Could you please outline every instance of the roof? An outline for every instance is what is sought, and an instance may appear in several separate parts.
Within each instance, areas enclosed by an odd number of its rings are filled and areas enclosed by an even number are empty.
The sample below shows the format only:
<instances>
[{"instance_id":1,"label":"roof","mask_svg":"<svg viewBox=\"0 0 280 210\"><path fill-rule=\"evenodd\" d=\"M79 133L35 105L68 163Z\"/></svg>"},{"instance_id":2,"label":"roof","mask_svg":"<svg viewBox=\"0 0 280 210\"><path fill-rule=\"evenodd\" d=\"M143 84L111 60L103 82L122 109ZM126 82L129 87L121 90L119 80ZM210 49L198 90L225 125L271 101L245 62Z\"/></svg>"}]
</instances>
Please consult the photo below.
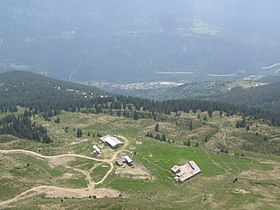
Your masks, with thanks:
<instances>
[{"instance_id":1,"label":"roof","mask_svg":"<svg viewBox=\"0 0 280 210\"><path fill-rule=\"evenodd\" d=\"M93 149L100 153L101 153L101 150L95 145L93 145Z\"/></svg>"},{"instance_id":2,"label":"roof","mask_svg":"<svg viewBox=\"0 0 280 210\"><path fill-rule=\"evenodd\" d=\"M101 141L106 142L106 139L110 137L109 135L105 136L104 136L100 138Z\"/></svg>"},{"instance_id":3,"label":"roof","mask_svg":"<svg viewBox=\"0 0 280 210\"><path fill-rule=\"evenodd\" d=\"M176 173L176 175L175 179L180 182L183 182L195 176L201 172L200 168L197 165L194 161L189 161L189 166L190 166L192 170L190 171L184 171L184 170L178 173ZM174 170L178 167L180 170L181 168L177 166L175 166L171 169L171 170L175 169Z\"/></svg>"},{"instance_id":4,"label":"roof","mask_svg":"<svg viewBox=\"0 0 280 210\"><path fill-rule=\"evenodd\" d=\"M125 159L127 163L130 163L134 161L128 156L124 156L123 158Z\"/></svg>"},{"instance_id":5,"label":"roof","mask_svg":"<svg viewBox=\"0 0 280 210\"><path fill-rule=\"evenodd\" d=\"M125 161L125 159L123 157L117 160L116 161L117 164L121 166Z\"/></svg>"},{"instance_id":6,"label":"roof","mask_svg":"<svg viewBox=\"0 0 280 210\"><path fill-rule=\"evenodd\" d=\"M106 136L100 138L101 141L102 139L102 141L107 143L113 147L117 147L115 146L120 145L124 143L122 142L118 139L115 137L113 137L109 135Z\"/></svg>"},{"instance_id":7,"label":"roof","mask_svg":"<svg viewBox=\"0 0 280 210\"><path fill-rule=\"evenodd\" d=\"M200 169L194 161L189 161L190 166L192 167L195 172L199 173L202 171Z\"/></svg>"},{"instance_id":8,"label":"roof","mask_svg":"<svg viewBox=\"0 0 280 210\"><path fill-rule=\"evenodd\" d=\"M177 173L179 173L181 171L179 166L176 165L172 167L171 170L172 172L176 174Z\"/></svg>"}]
</instances>

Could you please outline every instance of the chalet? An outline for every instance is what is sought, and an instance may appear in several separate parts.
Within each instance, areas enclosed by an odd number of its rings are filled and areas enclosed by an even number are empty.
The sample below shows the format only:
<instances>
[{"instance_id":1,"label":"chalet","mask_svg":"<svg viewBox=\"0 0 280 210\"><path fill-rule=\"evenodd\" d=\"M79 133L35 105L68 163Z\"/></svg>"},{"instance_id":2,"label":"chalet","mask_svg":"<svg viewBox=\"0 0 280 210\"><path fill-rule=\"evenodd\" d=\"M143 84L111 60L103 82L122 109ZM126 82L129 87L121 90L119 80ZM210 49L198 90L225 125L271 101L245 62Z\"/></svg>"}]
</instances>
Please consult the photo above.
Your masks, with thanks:
<instances>
[{"instance_id":1,"label":"chalet","mask_svg":"<svg viewBox=\"0 0 280 210\"><path fill-rule=\"evenodd\" d=\"M114 149L118 148L119 146L123 144L124 143L120 141L117 137L112 137L114 136L106 135L108 136L101 137L100 140L105 144L109 146Z\"/></svg>"},{"instance_id":2,"label":"chalet","mask_svg":"<svg viewBox=\"0 0 280 210\"><path fill-rule=\"evenodd\" d=\"M133 165L133 161L129 156L125 156L123 157L128 165L131 166Z\"/></svg>"},{"instance_id":3,"label":"chalet","mask_svg":"<svg viewBox=\"0 0 280 210\"><path fill-rule=\"evenodd\" d=\"M130 166L134 165L133 164L133 160L128 156L124 156L120 158L121 159L116 160L116 164L119 166L121 166L125 163Z\"/></svg>"},{"instance_id":4,"label":"chalet","mask_svg":"<svg viewBox=\"0 0 280 210\"><path fill-rule=\"evenodd\" d=\"M116 159L116 163L119 167L120 166L124 165L122 164L125 163L126 160L122 157L123 158L121 158L117 160Z\"/></svg>"},{"instance_id":5,"label":"chalet","mask_svg":"<svg viewBox=\"0 0 280 210\"><path fill-rule=\"evenodd\" d=\"M96 154L101 154L101 150L99 149L97 145L93 145L93 149Z\"/></svg>"},{"instance_id":6,"label":"chalet","mask_svg":"<svg viewBox=\"0 0 280 210\"><path fill-rule=\"evenodd\" d=\"M179 182L182 183L190 179L200 173L201 173L201 171L200 169L194 161L188 161L190 162L182 166L175 166L171 168L171 171L176 175L175 179Z\"/></svg>"}]
</instances>

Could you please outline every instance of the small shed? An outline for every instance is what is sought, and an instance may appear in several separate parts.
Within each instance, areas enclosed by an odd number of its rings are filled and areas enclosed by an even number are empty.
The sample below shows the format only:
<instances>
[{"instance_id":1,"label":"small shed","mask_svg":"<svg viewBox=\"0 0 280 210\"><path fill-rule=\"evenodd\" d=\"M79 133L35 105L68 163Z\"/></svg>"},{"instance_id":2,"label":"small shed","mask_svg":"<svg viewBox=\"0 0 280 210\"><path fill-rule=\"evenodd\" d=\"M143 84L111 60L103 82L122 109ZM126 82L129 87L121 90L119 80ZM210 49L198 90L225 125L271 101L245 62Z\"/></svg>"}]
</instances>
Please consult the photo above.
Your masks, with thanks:
<instances>
[{"instance_id":1,"label":"small shed","mask_svg":"<svg viewBox=\"0 0 280 210\"><path fill-rule=\"evenodd\" d=\"M101 154L101 150L100 149L97 145L93 145L93 150L94 150L96 154Z\"/></svg>"},{"instance_id":2,"label":"small shed","mask_svg":"<svg viewBox=\"0 0 280 210\"><path fill-rule=\"evenodd\" d=\"M122 166L125 161L126 163L126 161L123 157L121 158L117 160L116 159L116 163L118 166Z\"/></svg>"},{"instance_id":3,"label":"small shed","mask_svg":"<svg viewBox=\"0 0 280 210\"><path fill-rule=\"evenodd\" d=\"M126 162L129 166L133 165L133 161L129 156L125 156L122 158L124 158Z\"/></svg>"}]
</instances>

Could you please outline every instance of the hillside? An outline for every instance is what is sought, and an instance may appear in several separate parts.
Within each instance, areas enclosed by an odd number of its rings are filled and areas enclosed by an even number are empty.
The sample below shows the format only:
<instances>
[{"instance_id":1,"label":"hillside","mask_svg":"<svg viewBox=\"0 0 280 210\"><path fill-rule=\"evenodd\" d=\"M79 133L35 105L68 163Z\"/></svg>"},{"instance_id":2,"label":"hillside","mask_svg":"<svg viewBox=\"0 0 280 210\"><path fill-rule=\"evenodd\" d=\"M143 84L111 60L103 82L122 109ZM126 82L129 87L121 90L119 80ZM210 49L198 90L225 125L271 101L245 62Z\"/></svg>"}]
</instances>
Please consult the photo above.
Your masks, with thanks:
<instances>
[{"instance_id":1,"label":"hillside","mask_svg":"<svg viewBox=\"0 0 280 210\"><path fill-rule=\"evenodd\" d=\"M13 72L0 73L0 100L1 110L6 109L11 105L16 106L20 106L34 108L39 111L48 111L55 108L56 106L61 110L66 102L69 106L77 100L83 101L87 98L94 98L98 96L103 93L103 92L96 88L78 84L56 80L54 79L37 74L25 71L13 71Z\"/></svg>"},{"instance_id":2,"label":"hillside","mask_svg":"<svg viewBox=\"0 0 280 210\"><path fill-rule=\"evenodd\" d=\"M266 110L274 112L279 112L280 102L280 83L278 77L268 77L260 80L252 81L245 80L223 81L202 82L194 83L187 83L183 85L175 87L168 88L141 90L125 91L127 90L114 90L114 92L118 92L127 95L131 95L139 97L148 98L154 100L161 100L184 99L200 99L205 100L227 102L225 103L247 106L257 107Z\"/></svg>"},{"instance_id":3,"label":"hillside","mask_svg":"<svg viewBox=\"0 0 280 210\"><path fill-rule=\"evenodd\" d=\"M79 209L95 208L118 209L127 208L150 209L185 209L186 205L193 209L229 209L234 207L243 208L262 208L277 209L280 205L278 197L280 192L279 179L279 156L280 152L279 127L269 125L272 119L270 114L257 109L204 100L172 100L161 102L133 97L101 95L99 90L94 88L53 79L27 72L11 72L0 75L1 80L0 147L0 183L5 189L0 192L0 208L23 208L28 209L35 206L41 209ZM178 183L169 169L175 165L182 165L195 160L202 172L185 183ZM100 141L100 136L115 135L123 144L113 149ZM133 166L124 165L120 167L116 164L116 160L128 155L133 159ZM102 154L97 154L93 149L93 144L100 148Z\"/></svg>"},{"instance_id":4,"label":"hillside","mask_svg":"<svg viewBox=\"0 0 280 210\"><path fill-rule=\"evenodd\" d=\"M262 87L251 88L247 89L243 89L237 88L233 89L226 94L223 94L216 98L221 101L226 101L233 104L245 105L249 105L262 108L263 109L268 110L272 110L278 112L279 112L280 104L280 82L276 82Z\"/></svg>"},{"instance_id":5,"label":"hillside","mask_svg":"<svg viewBox=\"0 0 280 210\"><path fill-rule=\"evenodd\" d=\"M65 208L70 209L100 208L113 209L129 208L146 209L185 209L186 205L191 209L229 209L233 208L266 209L278 209L280 205L278 197L280 192L279 177L279 140L279 128L274 128L257 121L250 122L252 128L248 131L244 128L236 128L235 123L242 118L238 116L227 117L222 116L216 111L210 119L207 113L197 112L183 113L179 116L171 115L161 115L166 121L155 121L151 119L142 119L136 120L116 115L61 112L59 124L55 123L56 117L47 122L39 115L35 115L33 121L48 127L48 133L54 141L50 144L32 142L5 135L0 135L0 162L2 166L0 170L0 180L1 186L5 187L5 191L0 191L0 208L23 208L28 209L33 206L40 208L59 209ZM184 164L190 160L194 160L201 169L202 173L183 184L176 182L170 170L172 166ZM118 136L125 144L117 149L112 149L99 141L99 134L103 136L109 134ZM114 162L123 155L129 155L134 161L134 167L125 166L119 167ZM167 140L158 140L146 136L147 132L167 136ZM92 145L97 145L102 151L101 155L93 154ZM76 138L76 132L79 127L83 132L82 138ZM159 123L159 133L154 130L157 122ZM238 182L233 182L237 176ZM190 130L190 121L193 125ZM208 120L203 120L205 115Z\"/></svg>"},{"instance_id":6,"label":"hillside","mask_svg":"<svg viewBox=\"0 0 280 210\"><path fill-rule=\"evenodd\" d=\"M238 80L236 81L211 81L191 83L186 83L182 85L174 87L166 88L159 88L140 90L124 90L120 89L108 90L109 91L127 95L131 95L139 97L152 99L155 100L161 100L184 99L211 99L221 94L229 92L232 88L239 87L247 88L250 87L254 87L258 82L244 81Z\"/></svg>"}]
</instances>

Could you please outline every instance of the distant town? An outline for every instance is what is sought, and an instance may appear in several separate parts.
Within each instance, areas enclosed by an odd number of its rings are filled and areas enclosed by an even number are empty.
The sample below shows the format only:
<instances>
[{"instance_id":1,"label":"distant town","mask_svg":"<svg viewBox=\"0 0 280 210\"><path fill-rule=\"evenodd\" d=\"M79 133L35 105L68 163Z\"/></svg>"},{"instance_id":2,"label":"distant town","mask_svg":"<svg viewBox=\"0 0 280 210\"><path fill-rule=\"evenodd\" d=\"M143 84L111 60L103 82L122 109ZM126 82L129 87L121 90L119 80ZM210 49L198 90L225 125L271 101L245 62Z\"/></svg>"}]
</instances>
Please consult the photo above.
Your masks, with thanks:
<instances>
[{"instance_id":1,"label":"distant town","mask_svg":"<svg viewBox=\"0 0 280 210\"><path fill-rule=\"evenodd\" d=\"M171 87L183 85L186 81L173 82L165 81L150 82L144 83L126 83L122 84L106 82L97 82L93 81L95 82L91 82L85 83L88 85L95 86L99 88L105 89L109 89L114 88L114 89L133 90L138 90L153 89L158 88Z\"/></svg>"}]
</instances>

